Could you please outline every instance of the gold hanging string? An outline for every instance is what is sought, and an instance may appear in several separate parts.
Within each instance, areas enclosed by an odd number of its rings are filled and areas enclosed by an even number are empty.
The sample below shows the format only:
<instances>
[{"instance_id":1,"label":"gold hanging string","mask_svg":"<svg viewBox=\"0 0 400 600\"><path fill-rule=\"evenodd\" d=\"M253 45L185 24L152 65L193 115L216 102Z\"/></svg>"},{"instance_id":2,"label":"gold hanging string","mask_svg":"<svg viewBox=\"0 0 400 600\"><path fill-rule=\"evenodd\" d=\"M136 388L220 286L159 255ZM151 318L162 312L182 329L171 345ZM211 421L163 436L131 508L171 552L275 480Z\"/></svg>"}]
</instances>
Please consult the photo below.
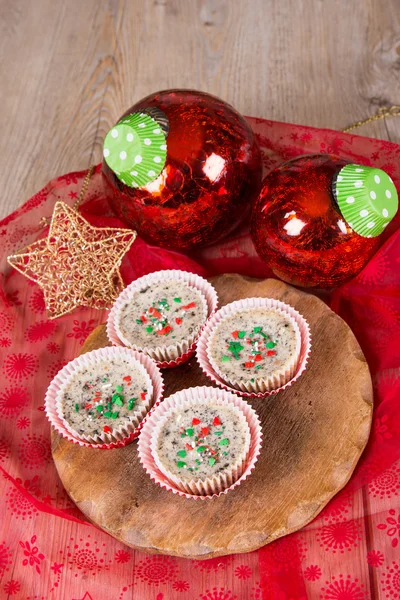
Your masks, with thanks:
<instances>
[{"instance_id":1,"label":"gold hanging string","mask_svg":"<svg viewBox=\"0 0 400 600\"><path fill-rule=\"evenodd\" d=\"M74 202L73 208L76 210L80 205L85 195L91 178L94 171L95 167L94 165L91 165L84 179L79 196L75 203Z\"/></svg>"},{"instance_id":2,"label":"gold hanging string","mask_svg":"<svg viewBox=\"0 0 400 600\"><path fill-rule=\"evenodd\" d=\"M85 177L78 197L73 206L74 209L77 210L83 200L86 193L92 176L96 165L91 165ZM40 221L42 227L48 226L51 221L51 217L42 217Z\"/></svg>"},{"instance_id":3,"label":"gold hanging string","mask_svg":"<svg viewBox=\"0 0 400 600\"><path fill-rule=\"evenodd\" d=\"M363 125L379 120L383 118L388 117L400 116L400 105L394 105L389 108L387 107L383 107L379 108L376 114L369 117L363 120L355 122L355 123L341 130L343 132L347 133Z\"/></svg>"}]
</instances>

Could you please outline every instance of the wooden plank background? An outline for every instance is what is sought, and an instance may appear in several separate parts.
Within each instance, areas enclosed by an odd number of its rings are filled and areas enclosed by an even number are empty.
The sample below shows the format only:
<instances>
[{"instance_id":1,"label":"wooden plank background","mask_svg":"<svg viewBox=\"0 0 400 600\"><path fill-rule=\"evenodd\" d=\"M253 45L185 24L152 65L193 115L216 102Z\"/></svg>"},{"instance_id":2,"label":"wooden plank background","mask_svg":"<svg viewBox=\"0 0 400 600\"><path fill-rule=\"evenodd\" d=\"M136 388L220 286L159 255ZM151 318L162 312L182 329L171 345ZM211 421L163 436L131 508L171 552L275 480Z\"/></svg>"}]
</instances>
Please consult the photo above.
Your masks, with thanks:
<instances>
[{"instance_id":1,"label":"wooden plank background","mask_svg":"<svg viewBox=\"0 0 400 600\"><path fill-rule=\"evenodd\" d=\"M340 129L375 112L382 105L400 104L400 0L228 0L4 0L0 0L0 217L9 213L56 175L86 167L100 160L102 141L107 130L127 107L152 91L174 87L196 88L213 93L229 101L242 113L277 120ZM358 133L400 142L400 118L391 118L364 126Z\"/></svg>"}]
</instances>

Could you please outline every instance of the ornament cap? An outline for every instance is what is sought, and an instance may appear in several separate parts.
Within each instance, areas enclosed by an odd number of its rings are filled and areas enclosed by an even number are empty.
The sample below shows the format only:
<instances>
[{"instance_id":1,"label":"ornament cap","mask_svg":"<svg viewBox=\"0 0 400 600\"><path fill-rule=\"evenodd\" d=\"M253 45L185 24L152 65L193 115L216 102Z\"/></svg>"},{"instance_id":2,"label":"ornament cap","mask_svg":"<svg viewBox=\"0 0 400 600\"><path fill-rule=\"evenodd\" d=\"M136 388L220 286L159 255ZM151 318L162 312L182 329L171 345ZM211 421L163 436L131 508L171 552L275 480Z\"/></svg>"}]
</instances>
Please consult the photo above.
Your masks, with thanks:
<instances>
[{"instance_id":1,"label":"ornament cap","mask_svg":"<svg viewBox=\"0 0 400 600\"><path fill-rule=\"evenodd\" d=\"M166 137L162 126L152 117L144 112L138 112L129 115L120 120L106 135L103 147L103 156L108 166L125 185L136 188L142 187L151 182L159 176L165 165L167 149Z\"/></svg>"},{"instance_id":2,"label":"ornament cap","mask_svg":"<svg viewBox=\"0 0 400 600\"><path fill-rule=\"evenodd\" d=\"M348 164L339 171L333 184L333 191L342 215L352 229L362 237L378 237L396 214L398 207L398 196L395 185L389 175L381 169L354 164Z\"/></svg>"}]
</instances>

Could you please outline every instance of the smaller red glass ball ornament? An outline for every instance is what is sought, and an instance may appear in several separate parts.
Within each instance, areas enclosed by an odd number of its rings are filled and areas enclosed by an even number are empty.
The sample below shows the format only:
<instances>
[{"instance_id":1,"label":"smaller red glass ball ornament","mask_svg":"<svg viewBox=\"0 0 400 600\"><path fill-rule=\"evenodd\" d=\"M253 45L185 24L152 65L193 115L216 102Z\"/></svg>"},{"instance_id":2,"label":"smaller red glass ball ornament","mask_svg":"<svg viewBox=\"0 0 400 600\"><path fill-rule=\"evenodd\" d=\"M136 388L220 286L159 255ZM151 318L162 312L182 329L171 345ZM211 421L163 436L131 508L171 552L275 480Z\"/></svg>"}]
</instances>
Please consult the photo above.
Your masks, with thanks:
<instances>
[{"instance_id":1,"label":"smaller red glass ball ornament","mask_svg":"<svg viewBox=\"0 0 400 600\"><path fill-rule=\"evenodd\" d=\"M137 230L138 234L147 242L171 249L186 250L216 242L228 235L250 214L252 204L260 190L262 173L261 154L254 133L243 117L227 103L206 93L188 90L168 90L151 94L130 108L121 118L156 106L167 118L167 153L165 165L161 173L155 180L140 188L129 187L122 182L104 161L103 173L111 189L111 201L116 214L129 226Z\"/></svg>"},{"instance_id":2,"label":"smaller red glass ball ornament","mask_svg":"<svg viewBox=\"0 0 400 600\"><path fill-rule=\"evenodd\" d=\"M296 158L275 169L264 179L260 194L253 208L251 220L251 236L258 254L279 278L294 285L329 289L345 282L359 273L376 251L381 242L379 237L364 237L355 232L342 215L334 192L336 180L342 181L338 175L349 162L330 155L313 155ZM354 202L353 196L349 196L349 202Z\"/></svg>"}]
</instances>

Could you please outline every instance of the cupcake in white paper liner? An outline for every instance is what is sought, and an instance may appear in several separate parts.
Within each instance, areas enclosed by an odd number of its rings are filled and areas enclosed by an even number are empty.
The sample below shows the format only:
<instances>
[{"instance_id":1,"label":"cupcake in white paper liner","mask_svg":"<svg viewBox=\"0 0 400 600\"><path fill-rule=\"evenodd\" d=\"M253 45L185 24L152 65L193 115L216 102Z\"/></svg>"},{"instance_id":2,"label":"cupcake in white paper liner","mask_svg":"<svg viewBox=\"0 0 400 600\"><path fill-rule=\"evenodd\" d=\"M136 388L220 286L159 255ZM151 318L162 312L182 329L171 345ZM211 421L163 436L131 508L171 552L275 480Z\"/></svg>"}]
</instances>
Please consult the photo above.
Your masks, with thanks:
<instances>
[{"instance_id":1,"label":"cupcake in white paper liner","mask_svg":"<svg viewBox=\"0 0 400 600\"><path fill-rule=\"evenodd\" d=\"M207 375L219 385L247 396L256 396L261 397L276 393L294 382L305 369L311 347L310 331L307 322L293 307L274 299L266 298L248 298L223 306L207 324L198 343L197 356L200 366Z\"/></svg>"},{"instance_id":2,"label":"cupcake in white paper liner","mask_svg":"<svg viewBox=\"0 0 400 600\"><path fill-rule=\"evenodd\" d=\"M70 362L58 373L49 386L45 399L45 408L47 416L56 430L69 440L87 446L106 448L124 445L132 440L137 436L150 409L161 400L163 389L162 377L156 364L147 356L127 348L113 348L107 347L83 354Z\"/></svg>"},{"instance_id":3,"label":"cupcake in white paper liner","mask_svg":"<svg viewBox=\"0 0 400 600\"><path fill-rule=\"evenodd\" d=\"M112 344L126 346L145 353L155 360L161 367L171 367L179 365L193 355L196 341L207 320L217 309L217 296L213 286L200 276L187 272L176 270L166 270L149 274L131 283L119 296L110 311L107 323L107 335Z\"/></svg>"},{"instance_id":4,"label":"cupcake in white paper liner","mask_svg":"<svg viewBox=\"0 0 400 600\"><path fill-rule=\"evenodd\" d=\"M138 450L141 463L152 479L166 489L183 496L196 499L209 499L229 491L246 479L253 469L260 453L262 436L260 422L256 413L249 404L236 395L211 387L196 387L182 390L167 398L154 412L143 427L139 440Z\"/></svg>"}]
</instances>

